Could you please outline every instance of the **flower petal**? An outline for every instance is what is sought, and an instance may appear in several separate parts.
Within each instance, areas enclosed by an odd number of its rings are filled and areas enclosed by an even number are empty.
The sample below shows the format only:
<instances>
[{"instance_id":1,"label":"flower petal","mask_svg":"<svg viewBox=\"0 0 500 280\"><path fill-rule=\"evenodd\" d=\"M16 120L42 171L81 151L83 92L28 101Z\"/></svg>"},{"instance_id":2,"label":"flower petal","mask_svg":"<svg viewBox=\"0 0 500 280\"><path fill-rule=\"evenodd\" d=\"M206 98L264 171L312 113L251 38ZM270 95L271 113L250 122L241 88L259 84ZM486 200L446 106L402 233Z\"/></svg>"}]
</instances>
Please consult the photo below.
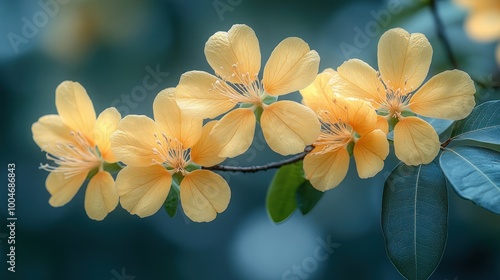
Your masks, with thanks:
<instances>
[{"instance_id":1,"label":"flower petal","mask_svg":"<svg viewBox=\"0 0 500 280\"><path fill-rule=\"evenodd\" d=\"M409 106L412 111L423 116L434 118L438 118L454 120L462 119L470 114L475 105L474 93L476 92L474 83L468 74L459 70L452 70L443 72L434 76L415 93L409 102Z\"/></svg>"},{"instance_id":2,"label":"flower petal","mask_svg":"<svg viewBox=\"0 0 500 280\"><path fill-rule=\"evenodd\" d=\"M382 78L387 87L396 90L400 89L407 93L412 92L420 86L426 77L431 63L433 51L431 46L425 35L418 33L410 34L402 28L394 28L384 33L381 37L378 46L378 60L379 70Z\"/></svg>"},{"instance_id":3,"label":"flower petal","mask_svg":"<svg viewBox=\"0 0 500 280\"><path fill-rule=\"evenodd\" d=\"M164 162L157 154L155 154L153 149L158 147L157 140L163 136L156 123L146 116L132 115L128 115L119 122L118 129L111 135L111 148L117 159L123 162L127 165L136 166L148 166L154 164L155 162ZM158 138L155 137L156 134Z\"/></svg>"},{"instance_id":4,"label":"flower petal","mask_svg":"<svg viewBox=\"0 0 500 280\"><path fill-rule=\"evenodd\" d=\"M213 128L210 137L213 137L214 141L219 143L222 148L218 155L220 157L234 157L244 153L250 146L253 140L255 129L256 118L252 110L244 108L238 108L225 115Z\"/></svg>"},{"instance_id":5,"label":"flower petal","mask_svg":"<svg viewBox=\"0 0 500 280\"><path fill-rule=\"evenodd\" d=\"M417 117L407 117L400 120L396 125L394 129L394 144L396 156L407 165L417 165L430 163L437 155L440 148L440 144L438 136L436 132L432 126L423 120Z\"/></svg>"},{"instance_id":6,"label":"flower petal","mask_svg":"<svg viewBox=\"0 0 500 280\"><path fill-rule=\"evenodd\" d=\"M320 58L317 52L313 50L311 51L308 44L301 39L295 37L291 37L285 39L276 46L264 68L263 79L264 90L269 94L275 96L286 94L302 89L306 87L313 82L318 72Z\"/></svg>"},{"instance_id":7,"label":"flower petal","mask_svg":"<svg viewBox=\"0 0 500 280\"><path fill-rule=\"evenodd\" d=\"M211 36L206 43L204 52L208 62L217 75L228 81L241 84L244 79L247 83L249 77L251 82L257 78L261 64L261 56L259 42L253 30L245 24L234 24L228 32L218 32ZM247 78L242 77L244 74Z\"/></svg>"},{"instance_id":8,"label":"flower petal","mask_svg":"<svg viewBox=\"0 0 500 280\"><path fill-rule=\"evenodd\" d=\"M87 172L78 173L70 177L66 177L64 173L55 171L49 174L46 180L46 187L51 196L49 200L49 204L54 207L59 207L63 206L69 202L76 194L84 182L87 176Z\"/></svg>"},{"instance_id":9,"label":"flower petal","mask_svg":"<svg viewBox=\"0 0 500 280\"><path fill-rule=\"evenodd\" d=\"M214 118L228 111L234 107L236 103L229 98L228 96L223 94L214 87L217 83L222 83L221 89L228 86L224 81L219 80L217 77L202 71L190 71L183 74L175 91L176 100L180 109L187 114L197 116L201 118Z\"/></svg>"},{"instance_id":10,"label":"flower petal","mask_svg":"<svg viewBox=\"0 0 500 280\"><path fill-rule=\"evenodd\" d=\"M354 130L356 132L362 136L374 130L378 121L378 117L374 108L369 103L362 100L356 99L345 99L347 105L345 107L341 107L340 110L347 110L347 117L341 118L346 121ZM340 103L341 99L336 99L339 104L337 107L340 107L342 103Z\"/></svg>"},{"instance_id":11,"label":"flower petal","mask_svg":"<svg viewBox=\"0 0 500 280\"><path fill-rule=\"evenodd\" d=\"M330 152L324 153L321 152L323 146L318 146L305 156L303 165L306 178L310 181L313 186L320 191L325 191L333 188L339 185L345 177L347 173L349 165L350 157L346 149L341 148Z\"/></svg>"},{"instance_id":12,"label":"flower petal","mask_svg":"<svg viewBox=\"0 0 500 280\"><path fill-rule=\"evenodd\" d=\"M85 195L85 210L87 214L91 219L100 221L104 219L107 215L109 213L115 209L118 204L118 195L115 189L115 183L113 178L108 172L102 171L92 177L87 187Z\"/></svg>"},{"instance_id":13,"label":"flower petal","mask_svg":"<svg viewBox=\"0 0 500 280\"><path fill-rule=\"evenodd\" d=\"M196 222L208 222L214 220L217 214L224 212L229 203L231 195L230 189L226 181L219 175L211 171L205 170L195 170L184 177L180 185L180 196L181 204L185 214L192 220Z\"/></svg>"},{"instance_id":14,"label":"flower petal","mask_svg":"<svg viewBox=\"0 0 500 280\"><path fill-rule=\"evenodd\" d=\"M65 124L75 131L80 131L86 138L93 146L93 131L96 119L96 114L92 102L83 86L77 82L65 81L56 88L56 106L58 113Z\"/></svg>"},{"instance_id":15,"label":"flower petal","mask_svg":"<svg viewBox=\"0 0 500 280\"><path fill-rule=\"evenodd\" d=\"M214 136L210 134L217 121L212 121L203 126L203 127L200 139L198 141L191 149L190 155L193 162L202 166L209 167L220 163L226 159L218 156L222 148L220 144Z\"/></svg>"},{"instance_id":16,"label":"flower petal","mask_svg":"<svg viewBox=\"0 0 500 280\"><path fill-rule=\"evenodd\" d=\"M477 41L486 42L500 39L500 10L498 7L496 10L492 9L487 9L477 10L472 12L467 19L465 23L465 28L470 37Z\"/></svg>"},{"instance_id":17,"label":"flower petal","mask_svg":"<svg viewBox=\"0 0 500 280\"><path fill-rule=\"evenodd\" d=\"M338 69L338 73L342 79L334 80L334 87L338 93L346 97L353 97L368 101L376 108L380 108L380 104L385 98L385 90L384 86L380 80L377 72L368 64L358 59L350 59L342 64Z\"/></svg>"},{"instance_id":18,"label":"flower petal","mask_svg":"<svg viewBox=\"0 0 500 280\"><path fill-rule=\"evenodd\" d=\"M376 128L379 129L386 134L390 133L389 132L389 127L388 122L386 117L378 115L377 117Z\"/></svg>"},{"instance_id":19,"label":"flower petal","mask_svg":"<svg viewBox=\"0 0 500 280\"><path fill-rule=\"evenodd\" d=\"M156 97L153 103L154 118L156 122L162 130L169 137L175 138L181 142L184 148L190 148L197 142L201 135L202 125L202 119L193 115L189 115L182 112L179 108L174 98L175 92L175 88L168 88L161 91Z\"/></svg>"},{"instance_id":20,"label":"flower petal","mask_svg":"<svg viewBox=\"0 0 500 280\"><path fill-rule=\"evenodd\" d=\"M318 137L320 130L320 123L315 113L309 108L301 104L291 101L283 100L271 104L265 108L261 116L261 125L265 139L271 149L279 154L284 155L295 154L303 151L306 146L312 144Z\"/></svg>"},{"instance_id":21,"label":"flower petal","mask_svg":"<svg viewBox=\"0 0 500 280\"><path fill-rule=\"evenodd\" d=\"M111 163L116 162L117 160L111 149L111 143L110 138L113 132L118 128L118 124L121 119L121 114L113 107L111 107L106 109L99 115L95 124L94 131L94 138L100 152L104 160Z\"/></svg>"},{"instance_id":22,"label":"flower petal","mask_svg":"<svg viewBox=\"0 0 500 280\"><path fill-rule=\"evenodd\" d=\"M39 118L39 120L32 125L32 129L33 139L38 146L43 150L54 155L58 155L57 148L58 143L75 143L75 138L70 135L72 129L63 123L61 118L57 115L46 115Z\"/></svg>"},{"instance_id":23,"label":"flower petal","mask_svg":"<svg viewBox=\"0 0 500 280\"><path fill-rule=\"evenodd\" d=\"M172 176L162 165L153 165L148 167L137 167L127 166L118 173L116 180L116 190L120 198L120 203L122 207L132 214L136 214L142 218L155 214L162 206L170 190L172 182Z\"/></svg>"},{"instance_id":24,"label":"flower petal","mask_svg":"<svg viewBox=\"0 0 500 280\"><path fill-rule=\"evenodd\" d=\"M356 142L353 150L353 154L355 159L358 174L360 178L368 178L374 176L384 168L384 161L389 153L389 145L385 133L377 129L363 136Z\"/></svg>"},{"instance_id":25,"label":"flower petal","mask_svg":"<svg viewBox=\"0 0 500 280\"><path fill-rule=\"evenodd\" d=\"M331 83L331 80L333 76L332 72L328 71L325 71L319 74L318 74L313 83L308 86L300 91L303 98L303 103L314 111L316 112L320 109L325 109L325 105L330 103L334 96Z\"/></svg>"}]
</instances>

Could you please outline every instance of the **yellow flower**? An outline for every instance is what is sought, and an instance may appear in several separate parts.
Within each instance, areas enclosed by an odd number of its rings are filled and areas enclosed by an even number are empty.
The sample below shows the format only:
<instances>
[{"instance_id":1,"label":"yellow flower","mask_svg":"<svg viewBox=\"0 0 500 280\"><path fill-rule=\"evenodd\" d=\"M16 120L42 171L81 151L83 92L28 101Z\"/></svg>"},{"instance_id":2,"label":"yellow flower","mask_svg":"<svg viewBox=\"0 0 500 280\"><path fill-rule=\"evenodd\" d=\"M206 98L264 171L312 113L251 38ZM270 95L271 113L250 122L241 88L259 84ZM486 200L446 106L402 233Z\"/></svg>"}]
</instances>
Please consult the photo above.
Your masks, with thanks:
<instances>
[{"instance_id":1,"label":"yellow flower","mask_svg":"<svg viewBox=\"0 0 500 280\"><path fill-rule=\"evenodd\" d=\"M465 28L468 34L475 40L483 42L495 41L500 39L500 1L496 0L455 0L455 3L471 11L470 14L465 23ZM497 45L496 54L497 61L500 65L500 44Z\"/></svg>"},{"instance_id":2,"label":"yellow flower","mask_svg":"<svg viewBox=\"0 0 500 280\"><path fill-rule=\"evenodd\" d=\"M109 212L115 209L118 203L118 199L113 178L104 168L107 163L113 163L117 161L110 148L109 138L116 128L121 118L120 113L114 108L109 108L103 111L97 118L93 105L85 89L78 82L64 81L56 88L56 106L58 115L45 115L32 125L33 138L36 144L47 153L47 158L55 162L56 166L42 165L41 168L50 172L46 180L46 186L51 196L49 203L54 207L63 206L73 198L84 182L90 171L96 170L98 172L90 179L85 195L85 209L88 216L95 220L103 220Z\"/></svg>"},{"instance_id":3,"label":"yellow flower","mask_svg":"<svg viewBox=\"0 0 500 280\"><path fill-rule=\"evenodd\" d=\"M194 164L205 166L211 166L222 162L225 158L218 157L220 147L214 139L208 135L217 122L213 120L202 127L202 119L193 117L183 114L173 98L175 91L172 87L164 90L157 95L153 103L154 121L146 116L131 115L126 117L119 123L117 131L111 137L112 149L118 159L128 165L117 175L116 186L122 207L131 213L143 217L152 215L160 209L167 197L171 187L174 173L183 176L180 186L180 198L182 207L186 215L192 220L198 222L207 222L212 220L227 208L230 198L230 190L228 184L220 175L208 170L190 169Z\"/></svg>"},{"instance_id":4,"label":"yellow flower","mask_svg":"<svg viewBox=\"0 0 500 280\"><path fill-rule=\"evenodd\" d=\"M367 102L358 99L346 98L334 94L332 89L331 80L336 73L329 69L317 76L313 84L300 91L303 97L303 102L315 111L321 123L321 131L319 136L313 144L315 148L305 156L303 164L306 177L317 190L324 191L333 188L340 184L347 174L350 158L350 152L354 155L357 171L360 178L367 178L375 176L383 168L385 159L389 152L389 146L386 135L383 131L377 128L377 115L373 107Z\"/></svg>"},{"instance_id":5,"label":"yellow flower","mask_svg":"<svg viewBox=\"0 0 500 280\"><path fill-rule=\"evenodd\" d=\"M254 111L261 113L260 122L265 139L272 150L283 155L298 153L315 140L319 132L320 125L314 113L307 107L291 101L280 101L268 105L278 97L304 88L313 81L318 71L320 56L301 39L293 37L283 40L273 51L264 69L262 81L257 78L261 65L261 57L258 39L252 29L245 25L233 25L229 32L218 32L209 38L205 46L205 54L208 62L217 76L200 71L191 71L183 74L176 90L177 94L176 99L180 108L188 114L199 116L203 118L214 118L229 111L239 103L243 106L226 114L215 126L213 132L223 147L219 156L226 157L234 157L243 153L250 147L254 136L256 118Z\"/></svg>"},{"instance_id":6,"label":"yellow flower","mask_svg":"<svg viewBox=\"0 0 500 280\"><path fill-rule=\"evenodd\" d=\"M407 165L429 164L438 154L440 147L438 135L430 124L415 116L414 113L427 117L454 120L462 119L469 115L475 105L474 97L475 89L473 82L467 73L459 70L445 71L434 76L420 87L427 75L432 57L432 48L426 37L422 34L416 33L410 34L399 27L388 31L381 36L378 46L378 58L379 72L361 60L353 59L346 62L337 69L338 75L333 80L334 87L341 95L359 98L369 101L391 124L396 123L394 127L394 143L396 156Z\"/></svg>"}]
</instances>

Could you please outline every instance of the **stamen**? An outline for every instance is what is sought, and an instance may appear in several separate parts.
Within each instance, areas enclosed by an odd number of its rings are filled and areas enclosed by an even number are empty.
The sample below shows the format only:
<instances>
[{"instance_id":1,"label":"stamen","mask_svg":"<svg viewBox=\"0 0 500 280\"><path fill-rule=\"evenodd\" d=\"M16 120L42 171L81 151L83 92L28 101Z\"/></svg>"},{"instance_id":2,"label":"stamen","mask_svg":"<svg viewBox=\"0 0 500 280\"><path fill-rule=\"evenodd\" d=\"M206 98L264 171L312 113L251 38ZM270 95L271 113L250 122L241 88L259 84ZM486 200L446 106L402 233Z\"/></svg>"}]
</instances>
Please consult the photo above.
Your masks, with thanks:
<instances>
[{"instance_id":1,"label":"stamen","mask_svg":"<svg viewBox=\"0 0 500 280\"><path fill-rule=\"evenodd\" d=\"M157 134L154 134L155 138L157 138L156 145L158 146L153 148L153 153L159 156L162 161L161 163L155 159L151 160L156 164L161 164L167 167L171 168L174 173L180 172L184 175L186 171L184 168L190 160L190 149L184 149L183 145L178 139L169 137L163 132L160 140Z\"/></svg>"},{"instance_id":2,"label":"stamen","mask_svg":"<svg viewBox=\"0 0 500 280\"><path fill-rule=\"evenodd\" d=\"M231 102L236 103L261 103L261 97L264 92L262 83L257 78L256 73L252 78L249 72L244 73L240 72L240 67L236 64L232 64L232 74L226 77L221 77L225 82L218 80L213 84L210 90L214 90L223 95L227 97ZM235 82L228 82L233 81Z\"/></svg>"},{"instance_id":3,"label":"stamen","mask_svg":"<svg viewBox=\"0 0 500 280\"><path fill-rule=\"evenodd\" d=\"M339 117L335 118L330 112L325 110L320 110L318 114L321 125L321 129L320 134L318 138L315 143L315 145L324 145L325 147L318 153L322 154L328 152L347 146L353 139L353 130L351 126L344 120ZM347 107L340 107L344 110L347 110Z\"/></svg>"},{"instance_id":4,"label":"stamen","mask_svg":"<svg viewBox=\"0 0 500 280\"><path fill-rule=\"evenodd\" d=\"M46 158L54 162L55 166L47 164L40 164L39 168L51 172L59 172L64 173L65 178L69 178L75 175L83 172L87 172L101 165L103 161L96 147L92 147L85 137L79 131L75 132L71 131L70 135L74 137L74 143L64 143L58 142L52 151L52 153L46 153Z\"/></svg>"}]
</instances>

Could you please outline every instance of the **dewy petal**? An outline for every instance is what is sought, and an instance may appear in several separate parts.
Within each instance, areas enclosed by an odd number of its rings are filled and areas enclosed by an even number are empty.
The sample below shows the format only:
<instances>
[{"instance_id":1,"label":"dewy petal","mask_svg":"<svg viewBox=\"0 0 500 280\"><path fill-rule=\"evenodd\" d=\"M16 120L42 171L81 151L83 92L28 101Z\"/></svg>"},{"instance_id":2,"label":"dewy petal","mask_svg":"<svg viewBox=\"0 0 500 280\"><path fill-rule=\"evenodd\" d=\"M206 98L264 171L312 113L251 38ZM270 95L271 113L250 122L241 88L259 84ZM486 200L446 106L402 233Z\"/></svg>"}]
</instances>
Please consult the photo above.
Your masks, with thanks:
<instances>
[{"instance_id":1,"label":"dewy petal","mask_svg":"<svg viewBox=\"0 0 500 280\"><path fill-rule=\"evenodd\" d=\"M110 138L113 132L118 128L118 124L121 119L121 114L113 107L111 107L106 109L100 113L95 124L94 131L94 138L97 146L101 154L103 159L107 162L112 163L117 161L117 160L111 149L111 143Z\"/></svg>"},{"instance_id":2,"label":"dewy petal","mask_svg":"<svg viewBox=\"0 0 500 280\"><path fill-rule=\"evenodd\" d=\"M433 51L431 46L425 35L418 33L410 34L402 28L395 28L389 30L382 35L378 44L378 62L380 74L386 86L395 90L400 89L407 93L414 91L420 86L426 77L431 63Z\"/></svg>"},{"instance_id":3,"label":"dewy petal","mask_svg":"<svg viewBox=\"0 0 500 280\"><path fill-rule=\"evenodd\" d=\"M313 186L320 191L325 191L333 188L339 185L345 177L347 173L349 165L350 157L346 149L342 148L325 153L321 153L323 146L318 146L305 156L303 165L306 178L310 181Z\"/></svg>"},{"instance_id":4,"label":"dewy petal","mask_svg":"<svg viewBox=\"0 0 500 280\"><path fill-rule=\"evenodd\" d=\"M182 143L184 148L190 148L197 142L201 135L202 125L202 119L193 115L189 115L182 112L179 108L174 98L175 92L175 88L168 88L161 91L156 97L153 103L154 119L161 129L169 137L175 138Z\"/></svg>"},{"instance_id":5,"label":"dewy petal","mask_svg":"<svg viewBox=\"0 0 500 280\"><path fill-rule=\"evenodd\" d=\"M300 38L291 37L283 40L273 51L268 61L265 66L262 81L266 92L271 95L276 96L293 92L304 88L313 82L318 72L320 57L316 51L310 50L309 45Z\"/></svg>"},{"instance_id":6,"label":"dewy petal","mask_svg":"<svg viewBox=\"0 0 500 280\"><path fill-rule=\"evenodd\" d=\"M32 129L33 139L38 146L43 150L54 155L58 155L57 150L57 143L75 143L75 138L70 135L72 129L63 123L61 118L57 115L46 115L39 118L39 120L32 125Z\"/></svg>"},{"instance_id":7,"label":"dewy petal","mask_svg":"<svg viewBox=\"0 0 500 280\"><path fill-rule=\"evenodd\" d=\"M423 120L417 117L407 117L400 120L396 125L394 129L394 141L395 153L398 158L407 165L417 165L430 163L437 155L440 148L440 144L438 136L436 132L432 126Z\"/></svg>"},{"instance_id":8,"label":"dewy petal","mask_svg":"<svg viewBox=\"0 0 500 280\"><path fill-rule=\"evenodd\" d=\"M213 137L213 141L217 142L222 148L218 155L220 157L234 157L244 153L250 146L253 140L255 129L256 119L252 110L245 108L238 108L225 115L213 128L210 137Z\"/></svg>"},{"instance_id":9,"label":"dewy petal","mask_svg":"<svg viewBox=\"0 0 500 280\"><path fill-rule=\"evenodd\" d=\"M493 9L486 9L472 12L467 19L465 24L465 28L470 36L474 39L478 41L487 42L500 39L500 7L495 10Z\"/></svg>"},{"instance_id":10,"label":"dewy petal","mask_svg":"<svg viewBox=\"0 0 500 280\"><path fill-rule=\"evenodd\" d=\"M242 83L242 75L248 75L251 81L257 79L261 64L261 54L258 40L253 30L245 24L234 24L228 32L217 32L209 38L205 45L205 55L208 62L217 75L228 81L235 83Z\"/></svg>"},{"instance_id":11,"label":"dewy petal","mask_svg":"<svg viewBox=\"0 0 500 280\"><path fill-rule=\"evenodd\" d=\"M54 207L59 207L63 206L69 202L76 194L84 182L87 176L87 172L78 173L70 177L66 177L63 172L51 172L48 176L46 180L46 187L51 196L49 200L49 204Z\"/></svg>"},{"instance_id":12,"label":"dewy petal","mask_svg":"<svg viewBox=\"0 0 500 280\"><path fill-rule=\"evenodd\" d=\"M353 150L353 154L355 159L357 171L360 178L368 178L374 176L383 169L384 161L389 153L389 144L387 140L386 135L383 131L377 129L363 136L356 142Z\"/></svg>"},{"instance_id":13,"label":"dewy petal","mask_svg":"<svg viewBox=\"0 0 500 280\"><path fill-rule=\"evenodd\" d=\"M198 141L191 149L190 155L193 162L199 165L207 167L215 165L220 163L226 159L218 156L222 148L220 144L214 136L210 134L217 121L212 121L203 126L200 139Z\"/></svg>"},{"instance_id":14,"label":"dewy petal","mask_svg":"<svg viewBox=\"0 0 500 280\"><path fill-rule=\"evenodd\" d=\"M190 71L183 74L175 91L175 96L178 106L184 113L202 118L214 118L228 111L234 107L236 103L227 96L221 93L214 88L215 82L224 83L225 85L225 82L212 75L202 71Z\"/></svg>"},{"instance_id":15,"label":"dewy petal","mask_svg":"<svg viewBox=\"0 0 500 280\"><path fill-rule=\"evenodd\" d=\"M116 180L116 190L120 198L120 205L131 214L135 214L143 218L155 214L162 206L170 190L172 182L172 176L162 165L153 165L148 167L137 167L127 166L118 173Z\"/></svg>"},{"instance_id":16,"label":"dewy petal","mask_svg":"<svg viewBox=\"0 0 500 280\"><path fill-rule=\"evenodd\" d=\"M463 119L470 114L475 105L474 93L476 92L474 83L468 74L459 70L452 70L443 72L434 76L428 81L414 94L409 103L409 106L412 111L420 115L433 118L437 118L455 120Z\"/></svg>"},{"instance_id":17,"label":"dewy petal","mask_svg":"<svg viewBox=\"0 0 500 280\"><path fill-rule=\"evenodd\" d=\"M162 135L156 123L146 116L132 115L128 115L119 122L118 129L111 135L111 149L118 160L123 162L127 165L136 166L147 166L163 161L158 155L154 153L154 148L159 148L157 141L162 139ZM159 137L155 138L155 133Z\"/></svg>"},{"instance_id":18,"label":"dewy petal","mask_svg":"<svg viewBox=\"0 0 500 280\"><path fill-rule=\"evenodd\" d=\"M180 185L180 198L182 207L185 214L192 220L196 222L209 222L215 219L217 214L225 211L229 203L231 195L230 189L226 181L219 175L211 171L205 170L195 170L184 177Z\"/></svg>"},{"instance_id":19,"label":"dewy petal","mask_svg":"<svg viewBox=\"0 0 500 280\"><path fill-rule=\"evenodd\" d=\"M335 82L333 86L337 89L336 92L346 97L350 97L359 98L368 101L376 108L380 107L380 103L386 98L384 86L380 80L377 72L368 64L358 59L350 59L342 64L338 69L338 73L342 79Z\"/></svg>"},{"instance_id":20,"label":"dewy petal","mask_svg":"<svg viewBox=\"0 0 500 280\"><path fill-rule=\"evenodd\" d=\"M320 123L315 113L309 108L301 104L292 101L284 100L273 103L265 108L261 116L261 125L265 139L271 149L276 152L282 155L286 155L295 154L303 151L306 146L312 144L318 137L320 130Z\"/></svg>"},{"instance_id":21,"label":"dewy petal","mask_svg":"<svg viewBox=\"0 0 500 280\"><path fill-rule=\"evenodd\" d=\"M325 71L319 74L318 74L313 83L308 86L300 91L303 98L303 103L314 111L316 112L320 109L326 109L325 106L330 103L333 98L333 92L332 88L331 81L333 75L330 71Z\"/></svg>"},{"instance_id":22,"label":"dewy petal","mask_svg":"<svg viewBox=\"0 0 500 280\"><path fill-rule=\"evenodd\" d=\"M96 114L92 102L83 86L77 82L63 81L56 89L56 108L63 122L73 130L81 132L92 145L93 143L93 135L96 118Z\"/></svg>"},{"instance_id":23,"label":"dewy petal","mask_svg":"<svg viewBox=\"0 0 500 280\"><path fill-rule=\"evenodd\" d=\"M100 221L104 219L107 215L109 213L115 209L118 204L118 195L115 189L115 183L113 178L108 172L102 171L92 177L87 187L85 195L85 210L87 214L91 219Z\"/></svg>"}]
</instances>

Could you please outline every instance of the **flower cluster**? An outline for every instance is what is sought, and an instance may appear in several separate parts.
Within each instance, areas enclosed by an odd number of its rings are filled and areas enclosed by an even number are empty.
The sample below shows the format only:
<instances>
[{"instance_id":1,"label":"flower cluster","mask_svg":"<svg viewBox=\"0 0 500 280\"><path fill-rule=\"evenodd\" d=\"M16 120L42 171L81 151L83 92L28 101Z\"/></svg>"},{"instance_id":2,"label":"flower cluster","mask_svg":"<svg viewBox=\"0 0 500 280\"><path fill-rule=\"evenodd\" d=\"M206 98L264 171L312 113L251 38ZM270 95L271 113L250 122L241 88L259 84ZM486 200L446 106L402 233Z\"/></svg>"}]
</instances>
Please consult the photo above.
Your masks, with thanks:
<instances>
[{"instance_id":1,"label":"flower cluster","mask_svg":"<svg viewBox=\"0 0 500 280\"><path fill-rule=\"evenodd\" d=\"M84 88L76 82L64 82L56 89L56 105L58 114L41 117L32 127L34 141L47 153L47 158L54 161L55 166L45 165L40 167L51 172L46 181L52 207L62 206L71 200L85 180L89 179L85 200L85 209L90 219L101 220L119 204L130 213L143 217L154 215L162 206L173 189L179 193L182 210L192 221L209 222L228 207L231 194L227 181L209 169L229 158L243 154L251 145L257 122L261 126L266 142L272 150L282 155L298 154L311 145L303 160L304 175L317 190L324 191L338 186L346 176L352 155L360 178L371 178L382 170L389 151L389 133L393 133L393 142L396 156L407 165L426 164L434 160L440 149L439 137L433 127L418 116L455 120L465 118L475 105L473 82L465 72L453 70L437 74L424 84L431 62L432 48L424 34L411 34L399 28L389 30L381 37L378 47L378 71L359 59L348 60L335 70L329 68L318 74L320 56L299 38L287 38L277 45L265 65L260 80L261 56L259 42L253 30L245 25L235 25L227 32L218 32L209 38L205 46L205 56L215 75L200 71L189 71L182 75L177 87L164 89L156 97L153 104L154 119L140 115L121 116L114 108L108 108L96 118L93 106ZM303 98L302 104L291 100L277 100L282 96L299 90ZM114 180L110 173L117 168L121 169Z\"/></svg>"}]
</instances>

